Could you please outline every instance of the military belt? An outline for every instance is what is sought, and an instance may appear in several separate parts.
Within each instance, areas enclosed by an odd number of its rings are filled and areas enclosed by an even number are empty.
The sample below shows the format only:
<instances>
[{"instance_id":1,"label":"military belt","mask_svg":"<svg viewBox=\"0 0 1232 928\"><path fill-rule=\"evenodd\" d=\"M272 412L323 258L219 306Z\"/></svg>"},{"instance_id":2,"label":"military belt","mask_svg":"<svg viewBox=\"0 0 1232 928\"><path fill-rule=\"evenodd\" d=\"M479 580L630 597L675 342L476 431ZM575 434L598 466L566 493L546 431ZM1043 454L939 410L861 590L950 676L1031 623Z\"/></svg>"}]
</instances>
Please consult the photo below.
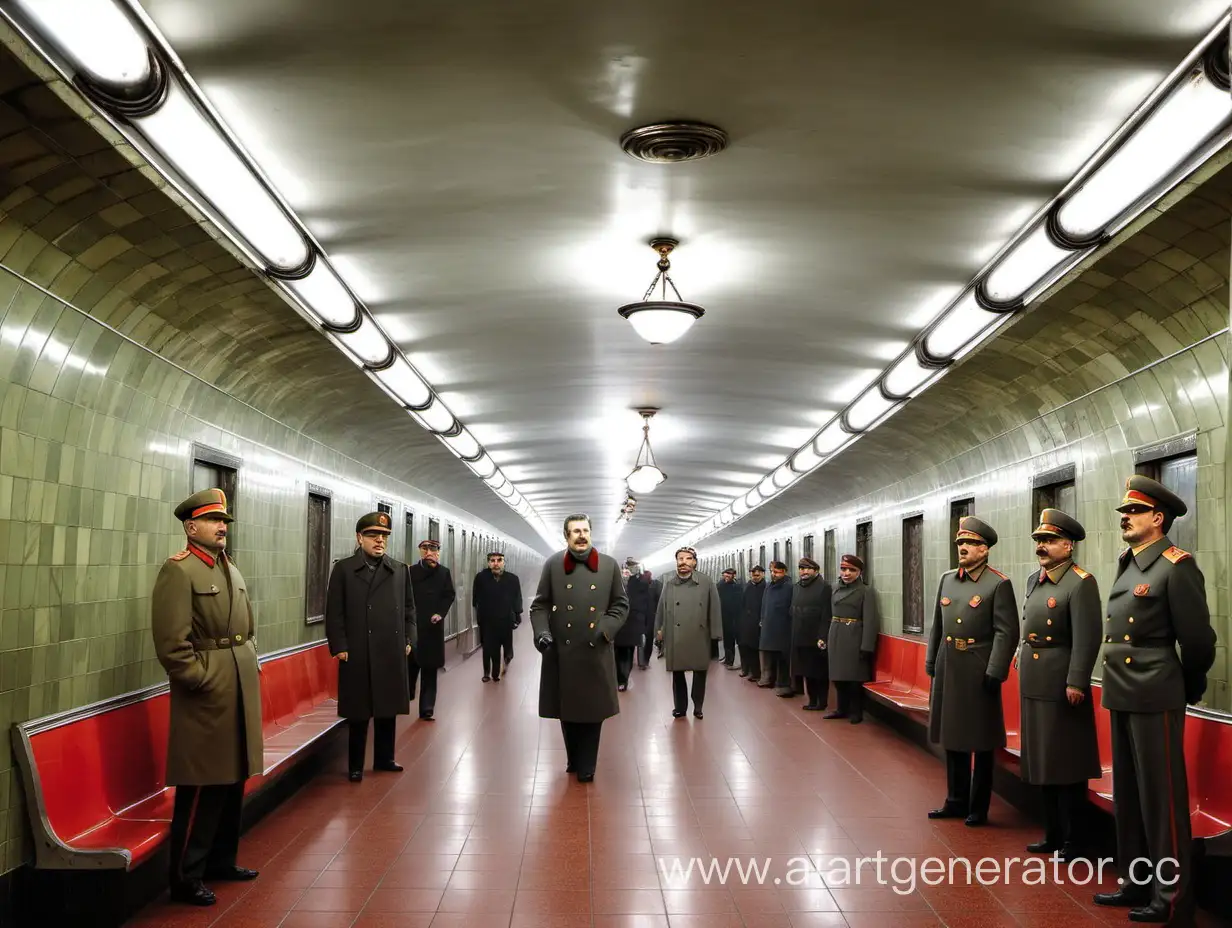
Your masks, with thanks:
<instances>
[{"instance_id":1,"label":"military belt","mask_svg":"<svg viewBox=\"0 0 1232 928\"><path fill-rule=\"evenodd\" d=\"M1026 644L1035 649L1042 649L1065 648L1072 646L1069 641L1053 641L1046 638L1042 639L1029 637L1023 640Z\"/></svg>"},{"instance_id":2,"label":"military belt","mask_svg":"<svg viewBox=\"0 0 1232 928\"><path fill-rule=\"evenodd\" d=\"M847 625L862 622L862 618L857 618L841 617L835 616L832 620Z\"/></svg>"},{"instance_id":3,"label":"military belt","mask_svg":"<svg viewBox=\"0 0 1232 928\"><path fill-rule=\"evenodd\" d=\"M959 651L964 651L977 646L980 642L973 638L967 638L947 636L945 641Z\"/></svg>"},{"instance_id":4,"label":"military belt","mask_svg":"<svg viewBox=\"0 0 1232 928\"><path fill-rule=\"evenodd\" d=\"M241 646L248 638L240 633L233 636L198 640L193 642L195 649L204 651L224 649Z\"/></svg>"}]
</instances>

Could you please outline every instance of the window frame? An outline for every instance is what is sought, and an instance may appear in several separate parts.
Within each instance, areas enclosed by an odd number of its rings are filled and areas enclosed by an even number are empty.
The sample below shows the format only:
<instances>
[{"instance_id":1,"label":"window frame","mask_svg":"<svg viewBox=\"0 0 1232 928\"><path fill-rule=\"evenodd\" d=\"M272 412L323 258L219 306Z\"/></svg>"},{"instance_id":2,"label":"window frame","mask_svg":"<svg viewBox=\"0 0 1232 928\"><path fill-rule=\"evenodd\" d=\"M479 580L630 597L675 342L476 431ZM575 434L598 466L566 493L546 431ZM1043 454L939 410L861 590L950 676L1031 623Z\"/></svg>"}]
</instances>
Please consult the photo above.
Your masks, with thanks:
<instances>
[{"instance_id":1,"label":"window frame","mask_svg":"<svg viewBox=\"0 0 1232 928\"><path fill-rule=\"evenodd\" d=\"M307 505L306 510L305 580L304 595L304 625L322 624L325 620L325 607L329 578L332 567L332 490L307 482L305 496ZM316 579L321 583L321 589L313 591L312 553L314 540L311 529L312 515L312 505L314 499L324 503L322 521L323 549L320 553L320 573ZM313 615L312 605L315 591L319 596L322 608L319 614Z\"/></svg>"}]
</instances>

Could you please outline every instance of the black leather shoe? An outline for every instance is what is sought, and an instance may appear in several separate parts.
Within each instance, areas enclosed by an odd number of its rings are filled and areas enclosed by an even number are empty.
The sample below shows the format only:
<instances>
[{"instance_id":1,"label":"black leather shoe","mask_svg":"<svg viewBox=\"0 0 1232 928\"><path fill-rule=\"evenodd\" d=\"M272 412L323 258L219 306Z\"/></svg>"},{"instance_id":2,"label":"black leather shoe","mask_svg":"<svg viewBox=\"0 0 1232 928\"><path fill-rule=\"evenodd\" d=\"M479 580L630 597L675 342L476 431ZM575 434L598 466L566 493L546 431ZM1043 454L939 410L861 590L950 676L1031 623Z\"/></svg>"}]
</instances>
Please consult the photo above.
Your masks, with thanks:
<instances>
[{"instance_id":1,"label":"black leather shoe","mask_svg":"<svg viewBox=\"0 0 1232 928\"><path fill-rule=\"evenodd\" d=\"M975 813L971 813L965 819L964 824L969 827L979 827L984 825L987 823L987 819L986 815Z\"/></svg>"},{"instance_id":2,"label":"black leather shoe","mask_svg":"<svg viewBox=\"0 0 1232 928\"><path fill-rule=\"evenodd\" d=\"M211 906L216 903L216 895L200 881L190 881L185 883L176 884L171 887L170 898L174 902L204 907Z\"/></svg>"},{"instance_id":3,"label":"black leather shoe","mask_svg":"<svg viewBox=\"0 0 1232 928\"><path fill-rule=\"evenodd\" d=\"M210 881L247 881L254 880L260 875L258 870L237 866L232 866L215 870L207 870L205 877Z\"/></svg>"},{"instance_id":4,"label":"black leather shoe","mask_svg":"<svg viewBox=\"0 0 1232 928\"><path fill-rule=\"evenodd\" d=\"M491 677L487 675L483 675L482 682L490 682L491 678Z\"/></svg>"},{"instance_id":5,"label":"black leather shoe","mask_svg":"<svg viewBox=\"0 0 1232 928\"><path fill-rule=\"evenodd\" d=\"M678 719L684 717L686 713L681 710L673 710L672 714L673 718Z\"/></svg>"},{"instance_id":6,"label":"black leather shoe","mask_svg":"<svg viewBox=\"0 0 1232 928\"><path fill-rule=\"evenodd\" d=\"M567 762L566 774L575 772L575 768L572 762Z\"/></svg>"},{"instance_id":7,"label":"black leather shoe","mask_svg":"<svg viewBox=\"0 0 1232 928\"><path fill-rule=\"evenodd\" d=\"M836 711L827 714L822 718L827 719L843 719L849 717L844 713ZM814 708L810 706L806 706L806 708Z\"/></svg>"},{"instance_id":8,"label":"black leather shoe","mask_svg":"<svg viewBox=\"0 0 1232 928\"><path fill-rule=\"evenodd\" d=\"M592 771L588 773L579 773L576 780L580 783L588 783L593 781L595 775Z\"/></svg>"},{"instance_id":9,"label":"black leather shoe","mask_svg":"<svg viewBox=\"0 0 1232 928\"><path fill-rule=\"evenodd\" d=\"M937 809L928 811L928 818L933 819L966 818L967 812L964 810L947 805Z\"/></svg>"},{"instance_id":10,"label":"black leather shoe","mask_svg":"<svg viewBox=\"0 0 1232 928\"><path fill-rule=\"evenodd\" d=\"M850 716L849 723L853 725L861 724L863 721L863 716Z\"/></svg>"},{"instance_id":11,"label":"black leather shoe","mask_svg":"<svg viewBox=\"0 0 1232 928\"><path fill-rule=\"evenodd\" d=\"M374 764L374 771L385 772L401 772L405 769L403 766L393 761Z\"/></svg>"},{"instance_id":12,"label":"black leather shoe","mask_svg":"<svg viewBox=\"0 0 1232 928\"><path fill-rule=\"evenodd\" d=\"M1059 845L1045 838L1044 840L1027 845L1026 850L1031 853L1038 854L1050 854L1061 849Z\"/></svg>"},{"instance_id":13,"label":"black leather shoe","mask_svg":"<svg viewBox=\"0 0 1232 928\"><path fill-rule=\"evenodd\" d=\"M1170 918L1169 908L1165 905L1156 903L1131 909L1128 915L1129 921L1147 923L1167 923ZM1178 924L1184 924L1187 922L1179 921Z\"/></svg>"},{"instance_id":14,"label":"black leather shoe","mask_svg":"<svg viewBox=\"0 0 1232 928\"><path fill-rule=\"evenodd\" d=\"M826 707L812 703L808 703L804 705L803 704L802 709L808 711L821 711Z\"/></svg>"},{"instance_id":15,"label":"black leather shoe","mask_svg":"<svg viewBox=\"0 0 1232 928\"><path fill-rule=\"evenodd\" d=\"M499 674L494 674L492 677L492 681L495 682L499 682L501 678Z\"/></svg>"},{"instance_id":16,"label":"black leather shoe","mask_svg":"<svg viewBox=\"0 0 1232 928\"><path fill-rule=\"evenodd\" d=\"M421 720L430 721L434 720L434 710L429 710L424 712L420 713L419 717Z\"/></svg>"},{"instance_id":17,"label":"black leather shoe","mask_svg":"<svg viewBox=\"0 0 1232 928\"><path fill-rule=\"evenodd\" d=\"M358 770L351 770L348 775L349 782L361 782L363 778L363 772Z\"/></svg>"},{"instance_id":18,"label":"black leather shoe","mask_svg":"<svg viewBox=\"0 0 1232 928\"><path fill-rule=\"evenodd\" d=\"M699 709L695 709L693 715L694 713L695 718L699 719L703 719L703 711Z\"/></svg>"},{"instance_id":19,"label":"black leather shoe","mask_svg":"<svg viewBox=\"0 0 1232 928\"><path fill-rule=\"evenodd\" d=\"M1122 889L1115 892L1094 894L1093 900L1096 905L1115 907L1138 907L1149 901L1148 895L1140 891Z\"/></svg>"}]
</instances>

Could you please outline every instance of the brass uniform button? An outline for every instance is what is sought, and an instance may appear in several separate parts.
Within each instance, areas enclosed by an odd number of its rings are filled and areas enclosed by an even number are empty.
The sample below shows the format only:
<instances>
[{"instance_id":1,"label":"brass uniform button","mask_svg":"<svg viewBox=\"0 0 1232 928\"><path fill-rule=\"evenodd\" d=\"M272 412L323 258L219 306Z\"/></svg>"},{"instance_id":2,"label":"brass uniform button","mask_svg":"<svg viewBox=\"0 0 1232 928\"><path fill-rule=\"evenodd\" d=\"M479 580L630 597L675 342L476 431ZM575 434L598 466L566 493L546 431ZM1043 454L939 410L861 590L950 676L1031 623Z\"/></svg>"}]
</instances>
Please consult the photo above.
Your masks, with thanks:
<instances>
[{"instance_id":1,"label":"brass uniform button","mask_svg":"<svg viewBox=\"0 0 1232 928\"><path fill-rule=\"evenodd\" d=\"M242 635L237 634L235 637L235 641L238 643L242 643L243 639Z\"/></svg>"},{"instance_id":2,"label":"brass uniform button","mask_svg":"<svg viewBox=\"0 0 1232 928\"><path fill-rule=\"evenodd\" d=\"M574 607L571 604L566 607L568 611L573 611Z\"/></svg>"},{"instance_id":3,"label":"brass uniform button","mask_svg":"<svg viewBox=\"0 0 1232 928\"><path fill-rule=\"evenodd\" d=\"M1032 658L1038 661L1039 657L1038 653L1033 653L1032 657L1034 657Z\"/></svg>"},{"instance_id":4,"label":"brass uniform button","mask_svg":"<svg viewBox=\"0 0 1232 928\"><path fill-rule=\"evenodd\" d=\"M558 607L559 606L554 605L552 606L552 610L553 612L557 611Z\"/></svg>"},{"instance_id":5,"label":"brass uniform button","mask_svg":"<svg viewBox=\"0 0 1232 928\"><path fill-rule=\"evenodd\" d=\"M1123 637L1125 641L1129 641L1131 640L1131 636L1127 634Z\"/></svg>"},{"instance_id":6,"label":"brass uniform button","mask_svg":"<svg viewBox=\"0 0 1232 928\"><path fill-rule=\"evenodd\" d=\"M946 640L949 642L953 640L952 637L953 636L947 636Z\"/></svg>"},{"instance_id":7,"label":"brass uniform button","mask_svg":"<svg viewBox=\"0 0 1232 928\"><path fill-rule=\"evenodd\" d=\"M1131 657L1127 657L1126 656L1125 661L1126 664L1130 664L1132 662L1132 658Z\"/></svg>"},{"instance_id":8,"label":"brass uniform button","mask_svg":"<svg viewBox=\"0 0 1232 928\"><path fill-rule=\"evenodd\" d=\"M590 612L594 612L596 611L596 607L595 606L591 606L589 610Z\"/></svg>"},{"instance_id":9,"label":"brass uniform button","mask_svg":"<svg viewBox=\"0 0 1232 928\"><path fill-rule=\"evenodd\" d=\"M1050 641L1052 640L1052 636L1046 636L1045 639L1046 641Z\"/></svg>"},{"instance_id":10,"label":"brass uniform button","mask_svg":"<svg viewBox=\"0 0 1232 928\"><path fill-rule=\"evenodd\" d=\"M1132 624L1134 621L1134 616L1133 618L1132 616L1128 618L1128 622Z\"/></svg>"},{"instance_id":11,"label":"brass uniform button","mask_svg":"<svg viewBox=\"0 0 1232 928\"><path fill-rule=\"evenodd\" d=\"M594 624L593 622L589 624L590 629L594 629L595 627L595 622Z\"/></svg>"},{"instance_id":12,"label":"brass uniform button","mask_svg":"<svg viewBox=\"0 0 1232 928\"><path fill-rule=\"evenodd\" d=\"M963 621L961 618L957 618L956 621L957 624L962 624L962 620Z\"/></svg>"},{"instance_id":13,"label":"brass uniform button","mask_svg":"<svg viewBox=\"0 0 1232 928\"><path fill-rule=\"evenodd\" d=\"M1047 625L1050 626L1053 624L1051 619L1047 619L1046 622Z\"/></svg>"},{"instance_id":14,"label":"brass uniform button","mask_svg":"<svg viewBox=\"0 0 1232 928\"><path fill-rule=\"evenodd\" d=\"M590 589L593 591L597 589L596 585L595 584L591 584Z\"/></svg>"},{"instance_id":15,"label":"brass uniform button","mask_svg":"<svg viewBox=\"0 0 1232 928\"><path fill-rule=\"evenodd\" d=\"M566 627L569 628L571 628L571 623L567 623Z\"/></svg>"}]
</instances>

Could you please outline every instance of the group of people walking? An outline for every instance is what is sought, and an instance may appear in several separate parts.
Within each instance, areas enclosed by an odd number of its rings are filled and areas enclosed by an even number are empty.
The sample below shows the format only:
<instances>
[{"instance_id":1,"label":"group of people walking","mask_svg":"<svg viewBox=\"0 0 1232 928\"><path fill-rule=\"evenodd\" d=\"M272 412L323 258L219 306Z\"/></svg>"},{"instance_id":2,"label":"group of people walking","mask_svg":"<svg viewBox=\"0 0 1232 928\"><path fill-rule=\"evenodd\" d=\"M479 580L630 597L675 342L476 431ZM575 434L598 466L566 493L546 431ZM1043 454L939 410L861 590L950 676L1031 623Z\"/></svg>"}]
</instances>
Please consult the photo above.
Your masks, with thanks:
<instances>
[{"instance_id":1,"label":"group of people walking","mask_svg":"<svg viewBox=\"0 0 1232 928\"><path fill-rule=\"evenodd\" d=\"M940 578L924 667L931 678L928 736L946 752L947 799L928 817L984 825L991 800L994 751L1007 745L1000 688L1016 663L1020 680L1022 778L1043 790L1046 835L1027 849L1071 859L1080 855L1080 815L1089 779L1101 776L1090 682L1094 664L1103 645L1102 704L1111 714L1113 779L1119 862L1151 862L1150 876L1094 898L1101 905L1128 907L1131 921L1183 924L1193 910L1191 834L1183 740L1185 706L1201 699L1216 652L1203 576L1191 554L1172 545L1166 533L1187 504L1156 481L1138 475L1129 479L1118 511L1125 544L1105 608L1095 578L1075 562L1074 548L1087 534L1070 514L1045 508L1032 535L1039 569L1028 578L1021 620L1012 581L988 563L998 532L980 518L964 517L955 538L959 566ZM530 610L535 649L542 655L538 714L560 721L568 771L585 783L594 778L603 721L619 712L619 692L627 689L633 662L647 668L655 644L673 679L673 718L703 718L707 674L722 642L721 662L744 678L783 697L807 694L806 710L827 710L829 683L834 682L839 705L824 718L863 719L863 684L872 678L879 622L874 591L863 580L865 565L856 555L844 554L833 586L810 557L800 558L794 583L781 560L753 567L746 585L728 567L717 583L698 569L695 549L678 549L675 570L657 579L594 549L589 517L575 513L564 520L565 548L545 561ZM154 648L170 679L171 712L166 783L177 788L171 833L171 898L194 905L215 904L205 880L251 880L259 874L236 863L244 780L262 769L260 682L253 613L244 581L225 549L231 516L221 489L196 493L174 510L186 533L186 547L164 563L152 595ZM420 719L432 720L444 650L445 619L457 595L435 539L420 542L418 563L408 566L386 555L391 518L377 511L357 521L355 553L335 563L329 581L325 624L329 650L339 663L338 712L349 724L349 779L361 781L369 722L374 729L374 769L400 772L394 753L394 719L408 712L418 683ZM483 651L484 681L496 680L512 656L512 632L523 614L520 582L494 550L472 586Z\"/></svg>"}]
</instances>

